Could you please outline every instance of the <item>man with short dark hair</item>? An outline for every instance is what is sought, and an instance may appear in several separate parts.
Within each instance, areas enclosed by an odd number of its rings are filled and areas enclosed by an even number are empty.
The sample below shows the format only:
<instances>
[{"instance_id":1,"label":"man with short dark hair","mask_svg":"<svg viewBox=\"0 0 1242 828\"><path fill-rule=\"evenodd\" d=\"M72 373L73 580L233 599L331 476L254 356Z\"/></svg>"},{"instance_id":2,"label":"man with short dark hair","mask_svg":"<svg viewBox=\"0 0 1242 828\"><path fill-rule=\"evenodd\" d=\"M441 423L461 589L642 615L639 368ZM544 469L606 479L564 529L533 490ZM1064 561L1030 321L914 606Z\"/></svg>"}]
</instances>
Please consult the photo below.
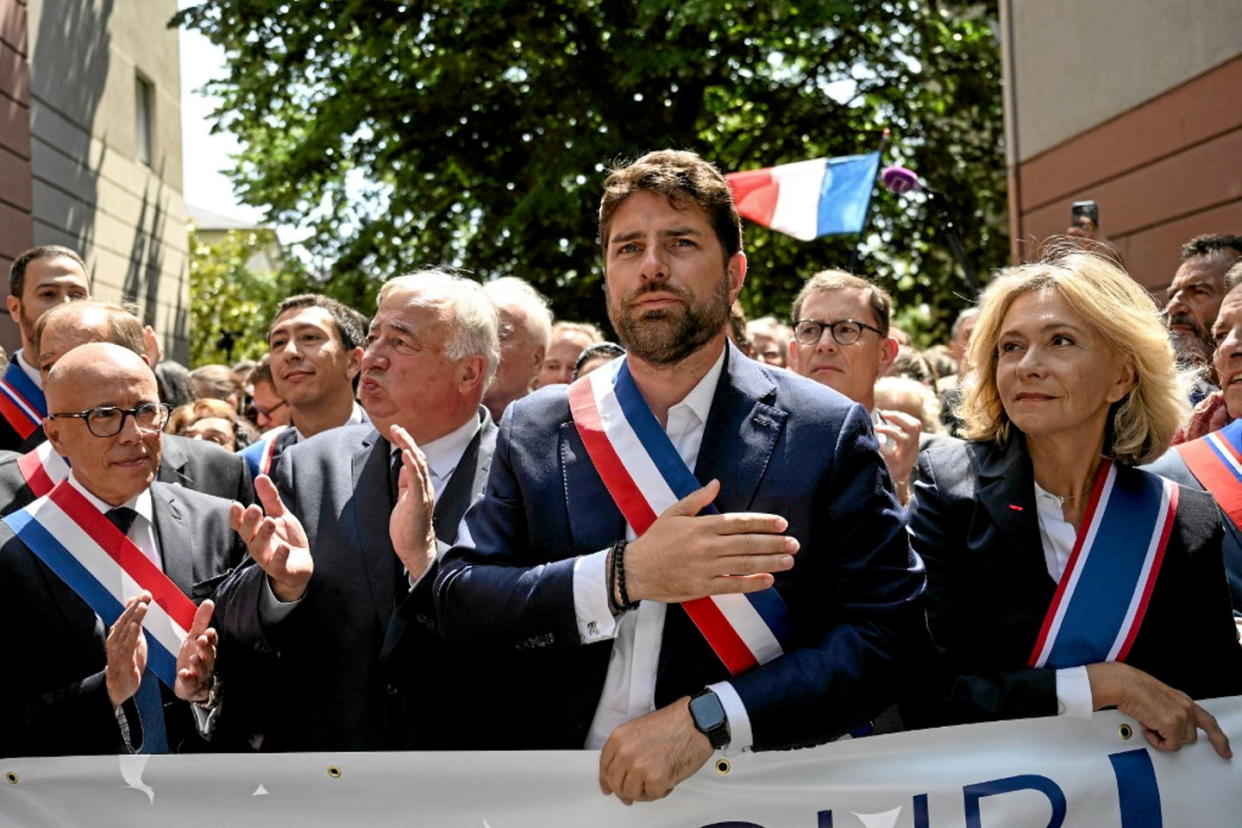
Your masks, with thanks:
<instances>
[{"instance_id":1,"label":"man with short dark hair","mask_svg":"<svg viewBox=\"0 0 1242 828\"><path fill-rule=\"evenodd\" d=\"M825 271L810 277L796 298L792 308L794 339L790 346L791 369L839 392L871 411L874 429L880 440L880 449L902 503L909 500L909 484L920 447L921 425L917 419L898 411L879 411L875 409L874 388L876 380L885 373L897 355L899 345L889 336L892 299L887 292L867 280L839 271Z\"/></svg>"},{"instance_id":2,"label":"man with short dark hair","mask_svg":"<svg viewBox=\"0 0 1242 828\"><path fill-rule=\"evenodd\" d=\"M269 365L275 393L288 406L290 427L268 435L242 451L253 476L271 473L284 451L299 441L338 426L366 423L366 415L354 397L355 379L358 375L365 337L366 319L362 314L329 297L319 294L303 294L286 299L279 306L268 331Z\"/></svg>"},{"instance_id":3,"label":"man with short dark hair","mask_svg":"<svg viewBox=\"0 0 1242 828\"><path fill-rule=\"evenodd\" d=\"M1242 236L1225 234L1205 234L1196 237L1184 244L1180 251L1181 262L1168 288L1165 310L1169 330L1176 336L1189 336L1202 340L1210 352L1210 334L1226 291L1224 276L1233 264L1242 258Z\"/></svg>"},{"instance_id":4,"label":"man with short dark hair","mask_svg":"<svg viewBox=\"0 0 1242 828\"><path fill-rule=\"evenodd\" d=\"M609 318L629 354L568 386L542 389L510 406L503 418L487 495L470 511L461 543L447 554L436 578L437 613L446 639L467 652L514 654L513 669L497 670L489 708L503 714L491 741L517 747L600 749L600 787L625 802L661 798L702 766L716 749L779 749L818 743L858 727L891 700L893 668L923 582L863 409L813 382L745 358L728 340L730 306L741 289L745 272L740 221L723 175L694 153L662 150L614 171L606 181L599 222Z\"/></svg>"},{"instance_id":5,"label":"man with short dark hair","mask_svg":"<svg viewBox=\"0 0 1242 828\"><path fill-rule=\"evenodd\" d=\"M34 325L44 312L60 303L89 298L89 284L83 259L71 249L54 245L45 245L25 251L14 260L10 270L9 295L6 301L9 315L19 328L22 347L14 353L0 386L0 449L18 450L39 428L46 411L41 379L32 348Z\"/></svg>"},{"instance_id":6,"label":"man with short dark hair","mask_svg":"<svg viewBox=\"0 0 1242 828\"><path fill-rule=\"evenodd\" d=\"M245 551L228 526L228 502L156 480L167 408L159 402L155 378L144 358L121 346L93 342L68 351L45 377L50 413L44 424L50 444L73 468L48 494L0 524L0 624L10 633L0 638L0 658L7 667L0 689L0 756L178 752L208 749L198 733L208 724L205 711L193 712L188 701L210 705L215 643L209 598L219 577L240 560ZM178 644L172 628L184 625L184 641ZM144 630L144 619L161 619Z\"/></svg>"}]
</instances>

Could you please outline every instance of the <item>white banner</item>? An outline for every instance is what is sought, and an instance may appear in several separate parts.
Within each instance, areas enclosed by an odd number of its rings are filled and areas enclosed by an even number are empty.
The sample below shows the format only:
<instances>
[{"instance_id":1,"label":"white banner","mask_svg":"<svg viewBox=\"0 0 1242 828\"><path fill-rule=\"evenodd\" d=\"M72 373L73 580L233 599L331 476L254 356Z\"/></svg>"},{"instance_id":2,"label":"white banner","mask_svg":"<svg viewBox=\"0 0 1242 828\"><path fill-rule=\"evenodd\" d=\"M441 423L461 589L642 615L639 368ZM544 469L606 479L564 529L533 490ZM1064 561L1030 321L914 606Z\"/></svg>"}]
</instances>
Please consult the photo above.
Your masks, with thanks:
<instances>
[{"instance_id":1,"label":"white banner","mask_svg":"<svg viewBox=\"0 0 1242 828\"><path fill-rule=\"evenodd\" d=\"M1205 738L1172 754L1150 749L1139 728L1117 712L1106 712L1086 721L1064 718L1039 719L930 730L844 741L804 751L749 754L711 763L662 801L627 806L598 792L596 752L377 753L91 757L0 759L0 826L198 825L225 828L252 826L350 826L416 825L485 828L605 826L670 826L850 828L995 828L999 826L1119 826L1123 828L1242 825L1242 759L1219 759ZM1205 702L1242 755L1242 696Z\"/></svg>"}]
</instances>

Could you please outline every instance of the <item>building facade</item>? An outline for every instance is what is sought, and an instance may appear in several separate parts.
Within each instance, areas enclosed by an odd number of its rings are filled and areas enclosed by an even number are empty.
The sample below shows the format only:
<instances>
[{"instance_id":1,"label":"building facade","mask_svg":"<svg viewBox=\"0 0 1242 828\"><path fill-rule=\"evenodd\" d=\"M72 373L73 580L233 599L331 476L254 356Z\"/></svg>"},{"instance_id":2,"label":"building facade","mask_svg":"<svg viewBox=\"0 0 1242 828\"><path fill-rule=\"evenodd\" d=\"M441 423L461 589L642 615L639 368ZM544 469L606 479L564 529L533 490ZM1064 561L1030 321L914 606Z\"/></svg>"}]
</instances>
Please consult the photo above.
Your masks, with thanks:
<instances>
[{"instance_id":1,"label":"building facade","mask_svg":"<svg viewBox=\"0 0 1242 828\"><path fill-rule=\"evenodd\" d=\"M178 31L166 25L176 10L176 0L0 0L0 221L0 263L6 270L14 255L32 244L61 244L79 251L86 262L96 298L132 302L161 336L169 356L183 360L188 352L188 285L186 212L182 191L182 170ZM0 326L0 343L16 343L16 326L4 321Z\"/></svg>"},{"instance_id":2,"label":"building facade","mask_svg":"<svg viewBox=\"0 0 1242 828\"><path fill-rule=\"evenodd\" d=\"M1100 227L1137 281L1160 294L1176 271L1180 244L1201 233L1242 233L1242 35L1238 0L1181 0L1177 3L1127 0L1000 0L1013 261L1025 260L1038 242L1069 227L1071 202L1091 199L1099 204Z\"/></svg>"}]
</instances>

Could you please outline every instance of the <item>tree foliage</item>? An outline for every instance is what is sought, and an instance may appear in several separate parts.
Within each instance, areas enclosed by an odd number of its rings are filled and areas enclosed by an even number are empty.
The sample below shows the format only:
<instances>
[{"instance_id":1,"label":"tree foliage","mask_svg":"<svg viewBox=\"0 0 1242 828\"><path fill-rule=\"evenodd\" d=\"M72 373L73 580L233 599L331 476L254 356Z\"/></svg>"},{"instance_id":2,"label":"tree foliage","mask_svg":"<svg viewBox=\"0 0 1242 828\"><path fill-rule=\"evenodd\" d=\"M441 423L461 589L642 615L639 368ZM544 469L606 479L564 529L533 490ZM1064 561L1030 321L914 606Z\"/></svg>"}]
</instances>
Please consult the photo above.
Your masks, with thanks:
<instances>
[{"instance_id":1,"label":"tree foliage","mask_svg":"<svg viewBox=\"0 0 1242 828\"><path fill-rule=\"evenodd\" d=\"M285 274L258 269L254 264L257 254L268 251L276 240L272 230L230 230L214 241L205 241L195 230L190 231L190 263L191 321L190 366L212 363L229 363L230 356L221 345L221 335L225 332L233 333L235 344L230 360L259 359L267 352L267 329L273 309L287 295L297 289L293 279Z\"/></svg>"},{"instance_id":2,"label":"tree foliage","mask_svg":"<svg viewBox=\"0 0 1242 828\"><path fill-rule=\"evenodd\" d=\"M893 134L885 159L909 165L947 195L970 256L980 273L1003 263L1007 254L998 46L994 32L996 1L969 4L918 0L780 0L759 4L728 0L456 0L449 2L366 0L209 0L179 13L173 23L196 28L227 51L229 73L210 89L222 98L217 127L237 134L244 148L231 175L243 201L268 209L268 221L309 227L308 253L333 294L368 311L378 281L421 264L456 263L482 276L519 275L551 297L557 316L603 322L595 215L603 176L609 164L661 146L695 149L726 171L874 150L885 127ZM859 270L892 288L901 307L931 306L930 318L908 322L941 334L963 301L963 285L933 219L917 201L878 189ZM848 268L860 239L847 235L803 243L748 224L746 243L752 266L742 301L750 314L785 314L800 283L819 268Z\"/></svg>"}]
</instances>

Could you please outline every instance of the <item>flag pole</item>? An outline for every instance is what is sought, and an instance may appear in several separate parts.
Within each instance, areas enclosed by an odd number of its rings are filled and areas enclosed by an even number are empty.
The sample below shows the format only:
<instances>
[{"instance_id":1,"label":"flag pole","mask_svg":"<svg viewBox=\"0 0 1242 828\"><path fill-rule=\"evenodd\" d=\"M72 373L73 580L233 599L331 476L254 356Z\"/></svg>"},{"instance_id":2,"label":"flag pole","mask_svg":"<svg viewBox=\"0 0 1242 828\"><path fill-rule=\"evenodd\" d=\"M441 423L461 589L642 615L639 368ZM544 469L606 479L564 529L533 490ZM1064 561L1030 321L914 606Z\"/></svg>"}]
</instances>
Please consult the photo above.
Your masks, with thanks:
<instances>
[{"instance_id":1,"label":"flag pole","mask_svg":"<svg viewBox=\"0 0 1242 828\"><path fill-rule=\"evenodd\" d=\"M864 242L870 221L870 217L874 200L874 180L872 195L867 204L858 237L851 256L849 272L856 274L860 259L861 247ZM880 154L876 169L878 175L883 166L884 153L889 143L891 133L888 126L883 128L879 150Z\"/></svg>"}]
</instances>

